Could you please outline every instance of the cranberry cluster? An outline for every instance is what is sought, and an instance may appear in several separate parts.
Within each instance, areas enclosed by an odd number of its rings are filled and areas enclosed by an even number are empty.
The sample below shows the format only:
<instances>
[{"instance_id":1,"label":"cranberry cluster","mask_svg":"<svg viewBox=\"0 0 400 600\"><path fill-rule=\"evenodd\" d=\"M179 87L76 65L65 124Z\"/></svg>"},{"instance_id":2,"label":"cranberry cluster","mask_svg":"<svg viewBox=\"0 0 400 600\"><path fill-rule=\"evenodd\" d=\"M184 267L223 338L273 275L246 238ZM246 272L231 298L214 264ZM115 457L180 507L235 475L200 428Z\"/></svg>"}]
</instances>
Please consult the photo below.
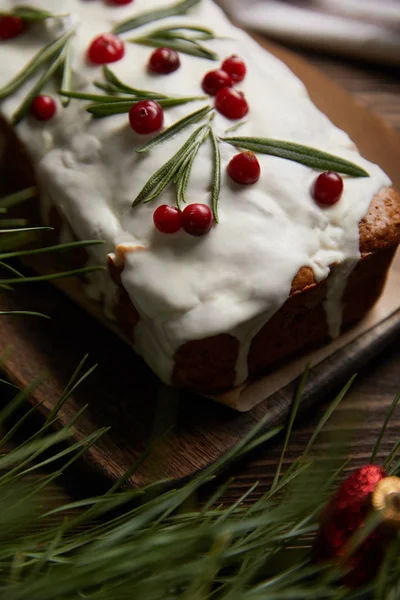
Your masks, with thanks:
<instances>
[{"instance_id":1,"label":"cranberry cluster","mask_svg":"<svg viewBox=\"0 0 400 600\"><path fill-rule=\"evenodd\" d=\"M241 119L248 113L249 107L244 94L233 87L236 83L239 83L244 80L247 71L244 61L236 55L232 55L224 60L220 68L206 73L202 81L203 90L210 95L215 96L215 106L220 113L230 119Z\"/></svg>"},{"instance_id":2,"label":"cranberry cluster","mask_svg":"<svg viewBox=\"0 0 400 600\"><path fill-rule=\"evenodd\" d=\"M199 203L195 203L187 206L181 213L177 208L167 205L162 205L157 208L153 215L153 221L155 226L160 232L170 234L175 233L182 228L189 234L193 236L201 236L209 232L213 223L213 218L211 210L207 205Z\"/></svg>"}]
</instances>

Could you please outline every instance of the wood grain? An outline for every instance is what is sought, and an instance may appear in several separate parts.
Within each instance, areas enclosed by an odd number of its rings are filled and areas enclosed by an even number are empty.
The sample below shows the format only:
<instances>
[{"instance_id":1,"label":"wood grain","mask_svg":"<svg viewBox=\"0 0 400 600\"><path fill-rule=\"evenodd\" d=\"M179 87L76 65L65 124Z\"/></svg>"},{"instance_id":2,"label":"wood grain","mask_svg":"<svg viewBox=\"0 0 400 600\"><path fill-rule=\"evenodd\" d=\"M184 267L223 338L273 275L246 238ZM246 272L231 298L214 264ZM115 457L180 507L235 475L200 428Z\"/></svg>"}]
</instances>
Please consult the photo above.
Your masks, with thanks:
<instances>
[{"instance_id":1,"label":"wood grain","mask_svg":"<svg viewBox=\"0 0 400 600\"><path fill-rule=\"evenodd\" d=\"M132 484L140 484L148 478L168 475L177 478L183 477L208 464L234 443L268 410L270 425L284 418L292 395L292 386L244 416L206 400L175 394L162 387L140 359L134 359L130 350L72 303L51 287L43 286L22 289L2 299L5 307L39 309L53 315L52 323L9 318L2 322L0 348L12 347L12 354L7 363L8 374L20 385L25 385L46 368L52 373L35 395L32 401L44 400L43 410L47 412L83 354L88 351L92 361L100 362L101 368L65 408L62 417L64 422L84 403L89 402L89 409L77 432L78 438L103 425L112 425L111 431L88 456L90 464L112 479L121 475L144 449L151 438L175 425L174 434L165 438L162 447L158 447L132 480ZM398 139L392 130L386 130L382 138L382 123L361 106L350 101L342 90L316 73L295 56L283 52L285 59L312 87L316 77L321 84L311 91L315 102L324 104L329 98L329 113L333 120L348 130L356 140L361 131L358 124L360 113L367 120L371 133L371 141L363 151L379 163L383 149L393 148L393 157L388 168L398 175L396 153ZM353 371L399 337L399 314L379 325L379 330L365 337L315 370L306 391L305 408L317 400L322 401ZM269 453L268 460L252 464L243 475L245 483L249 473L252 478L254 468L261 468L263 483L267 482L276 463L277 445ZM306 430L299 431L289 450L288 457L301 445ZM348 105L345 124L337 106L344 100ZM230 492L234 496L238 494L242 485L240 478Z\"/></svg>"}]
</instances>

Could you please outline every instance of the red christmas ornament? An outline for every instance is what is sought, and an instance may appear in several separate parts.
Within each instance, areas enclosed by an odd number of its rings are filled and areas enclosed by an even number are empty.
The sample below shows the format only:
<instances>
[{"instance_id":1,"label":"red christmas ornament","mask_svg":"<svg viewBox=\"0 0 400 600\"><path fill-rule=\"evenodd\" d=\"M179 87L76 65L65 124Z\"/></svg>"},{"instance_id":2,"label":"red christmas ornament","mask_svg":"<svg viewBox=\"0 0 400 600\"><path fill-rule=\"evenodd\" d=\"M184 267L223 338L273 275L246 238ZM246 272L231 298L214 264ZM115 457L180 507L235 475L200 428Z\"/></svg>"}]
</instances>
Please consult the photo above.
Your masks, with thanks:
<instances>
[{"instance_id":1,"label":"red christmas ornament","mask_svg":"<svg viewBox=\"0 0 400 600\"><path fill-rule=\"evenodd\" d=\"M191 235L196 236L201 236L209 232L213 223L213 217L211 209L205 204L196 203L187 206L181 214L181 222L184 230Z\"/></svg>"},{"instance_id":2,"label":"red christmas ornament","mask_svg":"<svg viewBox=\"0 0 400 600\"><path fill-rule=\"evenodd\" d=\"M175 50L165 47L155 49L150 57L149 61L148 66L149 71L160 74L169 74L177 70L180 66L180 61L179 54Z\"/></svg>"},{"instance_id":3,"label":"red christmas ornament","mask_svg":"<svg viewBox=\"0 0 400 600\"><path fill-rule=\"evenodd\" d=\"M55 115L57 107L55 100L51 96L45 95L40 95L35 97L31 105L31 113L37 120L42 121L46 121L51 119Z\"/></svg>"},{"instance_id":4,"label":"red christmas ornament","mask_svg":"<svg viewBox=\"0 0 400 600\"><path fill-rule=\"evenodd\" d=\"M115 62L123 58L125 51L125 47L120 38L111 33L106 33L100 35L93 40L90 45L87 54L88 58L91 63L101 65Z\"/></svg>"},{"instance_id":5,"label":"red christmas ornament","mask_svg":"<svg viewBox=\"0 0 400 600\"><path fill-rule=\"evenodd\" d=\"M155 100L143 100L133 105L129 112L129 118L132 129L137 133L142 134L150 134L162 128L164 120L164 115L162 107Z\"/></svg>"},{"instance_id":6,"label":"red christmas ornament","mask_svg":"<svg viewBox=\"0 0 400 600\"><path fill-rule=\"evenodd\" d=\"M133 2L133 0L107 0L108 5L109 4L116 5L125 5L129 4Z\"/></svg>"},{"instance_id":7,"label":"red christmas ornament","mask_svg":"<svg viewBox=\"0 0 400 600\"><path fill-rule=\"evenodd\" d=\"M340 175L334 172L324 172L317 177L313 185L312 192L314 198L319 204L326 205L332 205L339 201L343 191L343 180Z\"/></svg>"},{"instance_id":8,"label":"red christmas ornament","mask_svg":"<svg viewBox=\"0 0 400 600\"><path fill-rule=\"evenodd\" d=\"M227 73L228 73L234 83L238 83L244 80L247 71L246 66L244 62L241 58L236 55L232 55L232 56L224 60L222 64L221 69Z\"/></svg>"},{"instance_id":9,"label":"red christmas ornament","mask_svg":"<svg viewBox=\"0 0 400 600\"><path fill-rule=\"evenodd\" d=\"M25 23L20 17L11 15L6 15L1 17L0 18L0 40L6 40L11 39L18 36L24 31L25 27Z\"/></svg>"},{"instance_id":10,"label":"red christmas ornament","mask_svg":"<svg viewBox=\"0 0 400 600\"><path fill-rule=\"evenodd\" d=\"M228 118L234 120L243 118L248 113L249 107L243 93L242 93L231 87L225 87L220 89L216 95L215 102L216 107L219 112Z\"/></svg>"},{"instance_id":11,"label":"red christmas ornament","mask_svg":"<svg viewBox=\"0 0 400 600\"><path fill-rule=\"evenodd\" d=\"M165 233L171 234L177 232L181 227L181 215L180 211L176 208L168 205L160 205L155 211L153 215L153 221L155 226L160 232Z\"/></svg>"},{"instance_id":12,"label":"red christmas ornament","mask_svg":"<svg viewBox=\"0 0 400 600\"><path fill-rule=\"evenodd\" d=\"M225 87L230 87L234 84L229 74L221 69L217 70L210 71L206 73L202 81L202 87L205 93L213 96L216 95L219 90Z\"/></svg>"},{"instance_id":13,"label":"red christmas ornament","mask_svg":"<svg viewBox=\"0 0 400 600\"><path fill-rule=\"evenodd\" d=\"M387 524L397 523L400 527L400 478L394 477L387 477L383 468L376 465L365 465L354 472L346 479L324 511L322 515L319 534L314 548L316 560L332 560L342 566L346 571L343 580L345 584L352 588L361 586L375 577L384 556L389 537L392 530ZM350 551L350 544L352 536L363 526L370 513L375 510L381 512L384 523L374 530L368 537L352 554Z\"/></svg>"},{"instance_id":14,"label":"red christmas ornament","mask_svg":"<svg viewBox=\"0 0 400 600\"><path fill-rule=\"evenodd\" d=\"M260 174L260 167L258 159L253 152L245 151L234 156L229 163L227 169L228 173L233 180L241 184L252 184L258 181Z\"/></svg>"}]
</instances>

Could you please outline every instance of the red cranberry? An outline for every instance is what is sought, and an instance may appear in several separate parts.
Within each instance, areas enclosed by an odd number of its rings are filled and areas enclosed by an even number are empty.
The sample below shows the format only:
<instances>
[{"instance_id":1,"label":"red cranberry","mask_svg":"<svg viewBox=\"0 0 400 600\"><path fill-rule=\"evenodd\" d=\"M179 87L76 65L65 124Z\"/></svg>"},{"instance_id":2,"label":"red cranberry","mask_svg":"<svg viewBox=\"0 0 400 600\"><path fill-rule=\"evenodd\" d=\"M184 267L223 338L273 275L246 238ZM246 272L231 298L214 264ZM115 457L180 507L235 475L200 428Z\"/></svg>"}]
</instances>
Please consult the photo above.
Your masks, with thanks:
<instances>
[{"instance_id":1,"label":"red cranberry","mask_svg":"<svg viewBox=\"0 0 400 600\"><path fill-rule=\"evenodd\" d=\"M174 50L166 47L162 47L157 49L151 54L148 65L148 69L152 72L162 74L168 74L173 72L177 70L180 66L180 61L179 54Z\"/></svg>"},{"instance_id":2,"label":"red cranberry","mask_svg":"<svg viewBox=\"0 0 400 600\"><path fill-rule=\"evenodd\" d=\"M216 93L215 105L218 111L228 118L231 119L240 119L248 113L249 107L243 93L240 92L233 88L228 87L224 87Z\"/></svg>"},{"instance_id":3,"label":"red cranberry","mask_svg":"<svg viewBox=\"0 0 400 600\"><path fill-rule=\"evenodd\" d=\"M44 121L50 120L54 116L56 112L56 103L54 99L50 96L46 95L40 95L35 97L31 105L31 113L37 120Z\"/></svg>"},{"instance_id":4,"label":"red cranberry","mask_svg":"<svg viewBox=\"0 0 400 600\"><path fill-rule=\"evenodd\" d=\"M234 156L228 164L227 170L231 178L238 183L243 184L252 184L258 181L260 174L260 165L258 160L254 153L249 151L245 151Z\"/></svg>"},{"instance_id":5,"label":"red cranberry","mask_svg":"<svg viewBox=\"0 0 400 600\"><path fill-rule=\"evenodd\" d=\"M136 133L143 134L147 134L152 133L160 129L163 125L164 119L164 115L162 107L155 100L143 100L133 105L129 112L129 119L131 127Z\"/></svg>"},{"instance_id":6,"label":"red cranberry","mask_svg":"<svg viewBox=\"0 0 400 600\"><path fill-rule=\"evenodd\" d=\"M239 83L245 78L246 74L246 68L245 64L242 59L235 55L233 55L225 60L222 64L221 69L227 73L231 78L234 83Z\"/></svg>"},{"instance_id":7,"label":"red cranberry","mask_svg":"<svg viewBox=\"0 0 400 600\"><path fill-rule=\"evenodd\" d=\"M16 37L22 33L25 28L25 24L23 20L17 16L8 15L0 17L0 40L5 40L10 39Z\"/></svg>"},{"instance_id":8,"label":"red cranberry","mask_svg":"<svg viewBox=\"0 0 400 600\"><path fill-rule=\"evenodd\" d=\"M340 175L334 172L324 172L317 177L313 185L312 192L314 198L319 204L326 205L334 205L340 198L343 191L343 180Z\"/></svg>"},{"instance_id":9,"label":"red cranberry","mask_svg":"<svg viewBox=\"0 0 400 600\"><path fill-rule=\"evenodd\" d=\"M211 209L205 204L196 203L187 206L183 211L181 215L181 222L184 230L191 235L196 236L201 236L209 232L213 223L213 218Z\"/></svg>"},{"instance_id":10,"label":"red cranberry","mask_svg":"<svg viewBox=\"0 0 400 600\"><path fill-rule=\"evenodd\" d=\"M134 0L107 0L108 4L117 5L126 5L132 2Z\"/></svg>"},{"instance_id":11,"label":"red cranberry","mask_svg":"<svg viewBox=\"0 0 400 600\"><path fill-rule=\"evenodd\" d=\"M89 61L95 64L105 64L115 62L123 58L125 51L124 43L122 42L120 38L110 33L106 33L100 35L93 40L90 45L88 51L88 57Z\"/></svg>"},{"instance_id":12,"label":"red cranberry","mask_svg":"<svg viewBox=\"0 0 400 600\"><path fill-rule=\"evenodd\" d=\"M181 227L181 215L180 211L176 208L168 205L160 205L155 211L153 215L153 221L155 226L160 232L165 233L171 234L177 232Z\"/></svg>"},{"instance_id":13,"label":"red cranberry","mask_svg":"<svg viewBox=\"0 0 400 600\"><path fill-rule=\"evenodd\" d=\"M202 87L205 93L213 96L217 94L218 91L224 87L231 87L233 84L231 77L226 72L221 69L211 71L205 74L202 83Z\"/></svg>"}]
</instances>

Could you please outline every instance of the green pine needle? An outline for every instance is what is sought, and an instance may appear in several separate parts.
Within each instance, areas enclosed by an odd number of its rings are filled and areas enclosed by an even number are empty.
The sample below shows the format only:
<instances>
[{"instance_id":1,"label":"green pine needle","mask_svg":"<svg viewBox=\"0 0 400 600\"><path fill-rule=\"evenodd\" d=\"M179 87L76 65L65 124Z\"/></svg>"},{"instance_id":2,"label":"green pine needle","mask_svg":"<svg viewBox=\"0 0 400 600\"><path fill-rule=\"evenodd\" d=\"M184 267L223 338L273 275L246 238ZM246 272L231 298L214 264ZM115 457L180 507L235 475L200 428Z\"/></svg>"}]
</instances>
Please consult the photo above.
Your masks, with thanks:
<instances>
[{"instance_id":1,"label":"green pine needle","mask_svg":"<svg viewBox=\"0 0 400 600\"><path fill-rule=\"evenodd\" d=\"M380 432L373 449L370 461L371 463L375 462L379 451L380 445L384 436L387 426L392 416L394 411L400 400L400 393L395 396L395 397L392 403L387 412L383 425Z\"/></svg>"},{"instance_id":2,"label":"green pine needle","mask_svg":"<svg viewBox=\"0 0 400 600\"><path fill-rule=\"evenodd\" d=\"M1 472L0 551L2 562L0 589L5 600L54 600L55 591L59 600L77 600L88 596L93 600L119 600L134 598L145 600L284 600L316 598L338 600L354 600L359 593L338 585L339 569L333 564L312 562L310 545L318 524L318 512L326 500L322 488L312 488L304 501L298 502L297 489L306 491L316 467L298 460L288 479L276 477L276 483L248 508L246 503L259 486L251 483L232 506L216 505L226 488L224 482L203 507L185 508L188 499L195 499L199 491L234 460L242 457L264 439L265 418L220 460L176 489L165 489L165 482L155 482L142 489L118 490L118 485L103 495L51 506L51 484L106 433L106 428L92 433L83 440L72 440L71 435L79 413L58 433L48 433L56 418L53 413L51 421L43 425L29 440L0 458L0 465L10 470ZM399 542L390 545L376 582L364 587L363 594L372 594L375 587L389 596L396 588L400 573ZM62 407L62 398L66 398L85 376L80 374L88 357L84 357L60 397L58 408ZM368 520L365 527L357 532L352 541L351 551L355 551L378 524ZM289 426L293 425L305 380L304 376L292 407ZM26 480L27 476L38 472L39 467L47 467L48 475L38 480ZM31 391L21 393L11 413ZM60 441L70 445L60 447ZM277 433L269 431L270 438Z\"/></svg>"}]
</instances>

